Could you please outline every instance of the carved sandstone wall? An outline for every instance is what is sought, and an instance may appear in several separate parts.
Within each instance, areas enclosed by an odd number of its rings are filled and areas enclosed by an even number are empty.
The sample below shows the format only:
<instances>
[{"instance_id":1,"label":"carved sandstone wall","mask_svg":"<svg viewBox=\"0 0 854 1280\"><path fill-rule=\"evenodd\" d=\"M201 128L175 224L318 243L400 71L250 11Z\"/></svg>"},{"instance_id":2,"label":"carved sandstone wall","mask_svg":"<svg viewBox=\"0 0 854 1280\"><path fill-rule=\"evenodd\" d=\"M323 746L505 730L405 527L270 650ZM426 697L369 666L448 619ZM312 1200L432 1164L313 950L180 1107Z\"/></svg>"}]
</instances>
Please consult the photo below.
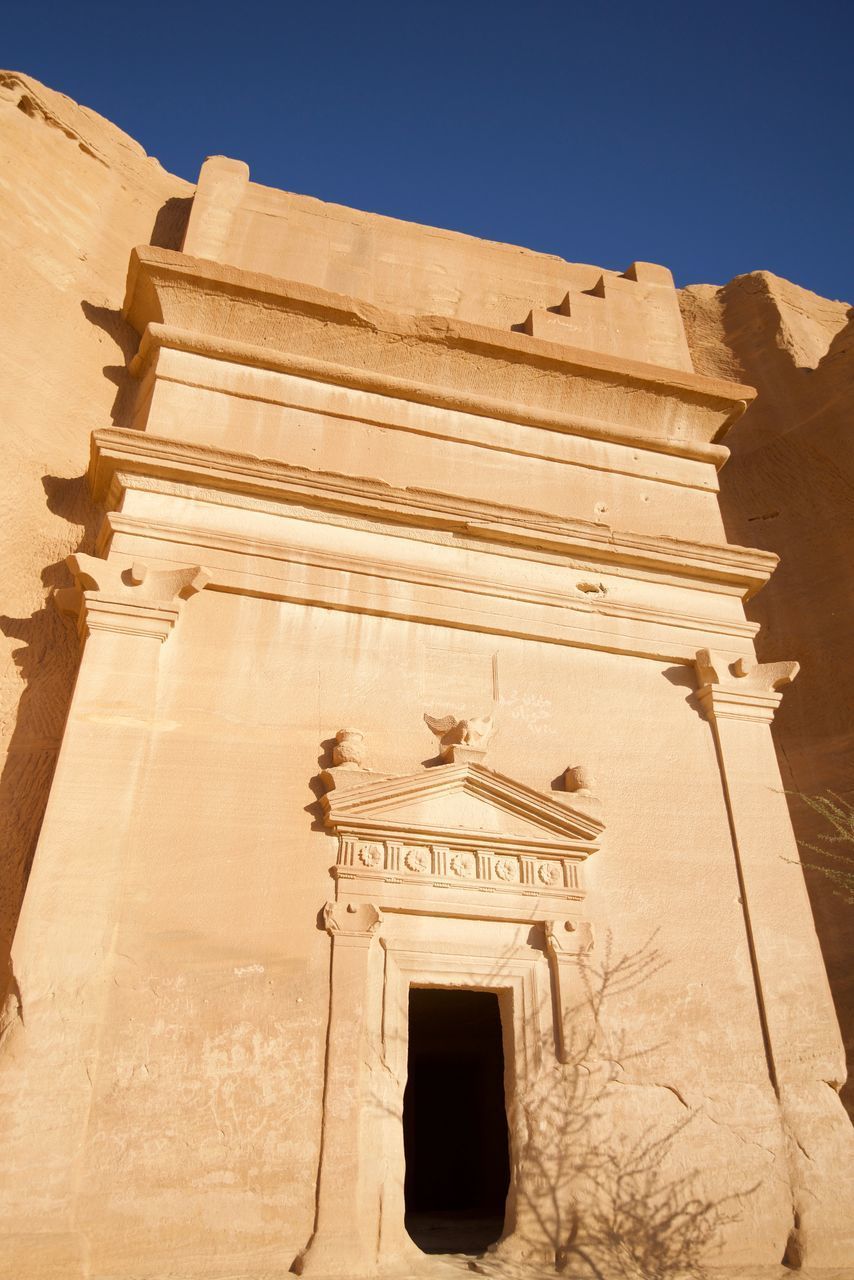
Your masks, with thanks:
<instances>
[{"instance_id":1,"label":"carved sandstone wall","mask_svg":"<svg viewBox=\"0 0 854 1280\"><path fill-rule=\"evenodd\" d=\"M747 604L748 616L762 625L756 644L760 657L784 653L800 660L801 673L773 726L785 785L794 792L815 795L830 790L854 799L854 673L850 657L854 618L854 431L854 309L845 302L829 301L765 271L738 277L722 288L699 284L681 291L681 305L696 370L739 380L757 388L759 394L726 442L733 454L720 475L722 509L729 540L774 551L781 563L766 588ZM808 871L807 882L847 1050L850 1080L844 1094L850 1110L854 1097L850 1078L854 1061L854 908L832 892L827 878ZM799 839L810 840L828 828L794 795L789 801Z\"/></svg>"},{"instance_id":2,"label":"carved sandstone wall","mask_svg":"<svg viewBox=\"0 0 854 1280\"><path fill-rule=\"evenodd\" d=\"M0 273L3 301L0 330L3 370L0 386L3 462L0 472L0 525L3 529L0 679L0 964L5 968L28 869L37 838L77 664L77 650L55 610L44 603L51 589L68 581L63 557L78 548L91 549L95 522L84 479L92 428L106 423L123 424L126 383L125 359L138 340L120 314L130 247L140 242L178 245L192 187L169 174L136 143L102 117L23 75L0 72Z\"/></svg>"},{"instance_id":3,"label":"carved sandstone wall","mask_svg":"<svg viewBox=\"0 0 854 1280\"><path fill-rule=\"evenodd\" d=\"M0 476L0 512L4 533L0 674L0 951L4 967L46 798L77 662L77 648L45 596L68 578L62 562L70 550L92 550L95 520L84 480L90 431L101 424L125 425L129 406L125 362L136 348L137 336L120 314L130 248L139 243L179 247L193 189L146 156L138 144L102 117L22 74L0 74L0 265L5 303L0 321L4 368L0 389L5 465ZM727 442L734 456L721 473L723 511L730 540L776 551L782 561L770 584L748 604L750 616L762 623L760 656L796 655L803 667L774 725L785 776L794 791L852 793L854 676L846 654L854 613L850 551L854 529L850 411L854 382L854 325L848 304L825 300L765 272L740 277L720 289L700 284L681 291L680 302L696 371L744 381L761 392ZM807 879L851 1062L854 1033L854 982L850 968L854 914L813 874ZM811 813L793 800L798 835L816 834ZM454 305L437 272L432 303L436 311ZM311 238L310 202L302 202L303 236Z\"/></svg>"},{"instance_id":4,"label":"carved sandstone wall","mask_svg":"<svg viewBox=\"0 0 854 1280\"><path fill-rule=\"evenodd\" d=\"M687 1140L713 1191L763 1183L746 1221L730 1233L729 1257L796 1258L799 1200L767 1173L792 1131L817 1148L820 1180L837 1174L818 1125L802 1124L798 1090L777 1089L788 1118L768 1145L734 1131L762 1136L761 1098L771 1105L717 768L707 724L684 697L694 686L684 636L651 631L675 606L665 582L652 604L608 577L609 603L586 600L600 579L581 579L573 612L611 637L560 651L544 611L565 608L566 586L521 601L537 618L467 631L445 610L447 593L481 583L428 579L375 522L393 500L442 564L459 532L503 544L530 515L508 510L532 492L562 529L541 523L519 562L534 563L549 536L584 536L584 554L626 561L677 554L659 536L679 534L683 576L709 574L700 540L716 550L715 579L758 586L770 558L725 548L714 490L695 464L711 467L715 446L677 439L665 391L702 435L748 391L695 379L667 273L643 263L623 276L259 188L235 161L206 165L187 241L182 240L190 191L104 121L17 75L6 80L8 294L22 301L5 342L11 464L8 524L20 532L4 629L11 650L5 806L11 830L5 921L13 929L75 670L77 652L45 603L47 590L68 584L64 553L93 549L95 520L82 480L92 428L140 426L148 433L99 431L97 479L113 520L98 553L135 556L138 540L181 535L187 500L220 530L193 525L193 564L217 557L215 591L201 591L163 655L157 718L149 710L156 660L153 645L139 662L137 624L92 640L69 728L72 768L62 767L28 902L31 930L19 929L27 1021L7 1039L8 1167L40 1172L16 1181L7 1216L85 1274L83 1234L63 1231L73 1202L110 1274L131 1274L141 1253L153 1249L164 1267L200 1248L231 1272L230 1249L286 1264L310 1233L320 1115L329 946L316 921L329 879L308 790L323 735L345 722L372 733L374 767L389 775L409 773L424 752L422 712L450 698L449 671L478 711L500 683L504 720L492 764L539 792L566 762L568 725L612 797L611 840L621 859L594 866L590 912L622 930L621 945L641 947L651 927L643 896L621 897L634 877L661 907L669 963L652 994L657 1041L672 1033L611 1100L638 1109L633 1125L695 1107L707 1117ZM756 320L707 289L683 294L698 369L737 378L742 364L733 332L751 333ZM333 534L348 545L351 566L378 546L408 587L404 603L380 583L377 617L350 583L341 609L328 552ZM305 485L307 507L337 511L317 552L307 521L262 565L283 486ZM762 936L772 1021L799 1023L798 966L775 963L793 937L775 925ZM726 591L710 605L705 587L680 616L684 628L723 632L747 653L751 634ZM768 657L804 658L782 580L779 628L766 639ZM761 440L757 491L794 400L788 388ZM56 1034L47 994L59 973L76 1047ZM774 384L774 361L757 337L745 381ZM707 957L726 963L728 1021L722 1024ZM573 394L578 431L549 434L564 392ZM798 1075L800 1039L774 1025L775 1048ZM422 486L458 494L458 505L424 516ZM753 761L738 751L728 783L736 809ZM300 556L318 570L304 590L332 607L308 608L295 582ZM726 669L706 664L703 688L738 698ZM240 471L240 517L210 497ZM600 429L611 405L642 460ZM636 999L614 1021L646 1044ZM730 541L761 544L750 509L746 537L729 509ZM322 364L322 398L290 402ZM743 459L736 453L727 503L737 503ZM442 387L422 403L410 393L416 378ZM89 1039L104 1025L94 1086ZM753 849L764 857L769 841L765 810ZM128 322L118 311L129 257ZM26 1094L45 1104L27 1114L15 1101ZM809 1097L829 1107L823 1075ZM124 362L137 377L133 416ZM571 348L558 374L552 343ZM826 408L805 391L803 416ZM837 1246L812 1227L813 1250ZM642 383L649 405L620 389ZM193 787L175 791L193 758ZM127 592L150 590L133 569ZM451 948L458 925L436 926ZM617 357L623 382L606 385ZM805 1018L806 1040L822 1019Z\"/></svg>"}]
</instances>

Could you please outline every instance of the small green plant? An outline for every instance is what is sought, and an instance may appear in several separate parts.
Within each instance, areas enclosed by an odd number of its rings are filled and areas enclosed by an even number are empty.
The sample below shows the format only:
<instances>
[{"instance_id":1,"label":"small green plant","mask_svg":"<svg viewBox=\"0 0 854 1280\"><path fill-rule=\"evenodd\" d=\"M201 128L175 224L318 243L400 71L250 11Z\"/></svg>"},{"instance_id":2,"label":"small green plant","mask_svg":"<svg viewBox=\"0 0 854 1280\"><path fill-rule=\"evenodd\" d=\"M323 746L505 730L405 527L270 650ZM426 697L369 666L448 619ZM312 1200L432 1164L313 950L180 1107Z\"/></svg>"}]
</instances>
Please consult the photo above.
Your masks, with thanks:
<instances>
[{"instance_id":1,"label":"small green plant","mask_svg":"<svg viewBox=\"0 0 854 1280\"><path fill-rule=\"evenodd\" d=\"M802 861L805 867L820 873L832 882L834 894L854 906L854 805L833 791L822 795L812 796L800 793L802 801L826 822L831 830L818 834L813 842L799 841L801 847L843 866L828 866L824 862Z\"/></svg>"}]
</instances>

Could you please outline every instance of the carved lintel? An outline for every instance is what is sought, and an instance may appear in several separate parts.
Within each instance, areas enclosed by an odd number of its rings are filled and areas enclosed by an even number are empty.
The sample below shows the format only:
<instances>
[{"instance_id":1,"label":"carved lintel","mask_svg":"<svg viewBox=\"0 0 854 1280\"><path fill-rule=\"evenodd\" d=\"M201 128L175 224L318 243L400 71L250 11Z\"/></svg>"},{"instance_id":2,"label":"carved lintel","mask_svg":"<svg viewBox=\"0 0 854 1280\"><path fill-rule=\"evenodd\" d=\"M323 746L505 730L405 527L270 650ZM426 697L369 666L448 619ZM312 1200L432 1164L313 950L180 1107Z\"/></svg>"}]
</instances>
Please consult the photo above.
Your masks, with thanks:
<instances>
[{"instance_id":1,"label":"carved lintel","mask_svg":"<svg viewBox=\"0 0 854 1280\"><path fill-rule=\"evenodd\" d=\"M797 661L787 661L763 664L741 657L734 661L728 660L726 656L703 648L696 655L695 666L698 682L698 697L712 718L719 719L738 719L770 722L781 699L781 690L794 680L800 670Z\"/></svg>"},{"instance_id":2,"label":"carved lintel","mask_svg":"<svg viewBox=\"0 0 854 1280\"><path fill-rule=\"evenodd\" d=\"M589 1025L591 1013L588 994L582 980L580 959L592 949L594 942L591 922L565 919L545 922L546 943L552 977L556 1023L556 1044L558 1060L563 1063L573 1062L581 1055L589 1039Z\"/></svg>"},{"instance_id":3,"label":"carved lintel","mask_svg":"<svg viewBox=\"0 0 854 1280\"><path fill-rule=\"evenodd\" d=\"M128 565L112 559L105 560L85 554L74 554L65 560L75 578L75 586L55 591L54 600L59 612L75 625L81 642L93 631L112 631L151 637L161 642L165 641L176 622L183 602L205 587L210 579L209 572L196 565L159 569L138 561Z\"/></svg>"},{"instance_id":4,"label":"carved lintel","mask_svg":"<svg viewBox=\"0 0 854 1280\"><path fill-rule=\"evenodd\" d=\"M323 909L323 919L326 930L334 937L342 936L369 940L373 937L383 920L380 910L372 903L357 903L328 902Z\"/></svg>"}]
</instances>

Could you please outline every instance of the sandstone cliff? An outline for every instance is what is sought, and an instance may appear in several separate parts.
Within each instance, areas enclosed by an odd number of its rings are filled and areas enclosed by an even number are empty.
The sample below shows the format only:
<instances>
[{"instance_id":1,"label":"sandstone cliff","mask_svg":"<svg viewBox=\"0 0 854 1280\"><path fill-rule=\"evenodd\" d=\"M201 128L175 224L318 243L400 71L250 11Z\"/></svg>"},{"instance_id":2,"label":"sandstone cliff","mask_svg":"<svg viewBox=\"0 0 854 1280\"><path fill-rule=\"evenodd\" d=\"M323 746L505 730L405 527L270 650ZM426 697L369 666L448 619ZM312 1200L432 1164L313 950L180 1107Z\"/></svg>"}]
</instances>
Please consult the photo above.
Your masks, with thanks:
<instances>
[{"instance_id":1,"label":"sandstone cliff","mask_svg":"<svg viewBox=\"0 0 854 1280\"><path fill-rule=\"evenodd\" d=\"M20 74L0 72L0 270L6 303L0 330L5 372L0 387L5 456L0 482L4 542L0 666L0 961L4 966L45 804L76 666L76 648L45 597L65 576L63 557L74 549L92 550L96 516L86 498L84 479L91 429L106 424L124 425L128 399L125 366L137 338L119 315L130 249L140 242L179 248L192 191L107 120ZM731 541L773 550L783 558L780 570L749 606L761 624L760 657L800 659L803 672L782 703L777 738L788 786L797 792L852 791L854 675L846 659L854 615L851 559L854 531L854 451L850 418L854 379L854 312L761 271L721 287L691 286L680 297L695 369L753 384L761 394L728 440L734 454L721 477L725 519ZM825 879L810 875L810 890L848 1046L854 1037L854 980L849 973L854 911L832 895ZM798 833L807 837L816 830L808 810L792 798Z\"/></svg>"},{"instance_id":2,"label":"sandstone cliff","mask_svg":"<svg viewBox=\"0 0 854 1280\"><path fill-rule=\"evenodd\" d=\"M795 793L814 795L831 790L854 800L854 670L850 659L854 617L854 420L854 309L844 302L829 301L764 271L738 277L723 287L696 285L682 291L683 316L696 370L753 384L760 393L727 441L733 455L721 473L721 498L729 540L774 551L782 560L770 583L747 605L751 617L763 626L758 639L760 659L797 658L802 670L783 701L774 728L785 785ZM828 879L807 871L808 888L848 1051L849 1071L854 1061L854 908L832 893ZM827 827L794 795L789 799L799 839L810 840ZM846 1090L850 1109L854 1093L850 1079Z\"/></svg>"},{"instance_id":3,"label":"sandstone cliff","mask_svg":"<svg viewBox=\"0 0 854 1280\"><path fill-rule=\"evenodd\" d=\"M170 246L178 244L191 187L164 171L142 148L105 119L23 75L0 72L0 274L4 302L0 324L3 375L0 381L3 463L0 473L0 520L3 530L0 671L0 962L4 966L53 771L77 660L75 644L45 597L64 576L63 557L80 545L90 549L95 527L83 477L87 463L89 435L94 426L121 422L126 358L136 339L119 314L131 246L151 239Z\"/></svg>"}]
</instances>

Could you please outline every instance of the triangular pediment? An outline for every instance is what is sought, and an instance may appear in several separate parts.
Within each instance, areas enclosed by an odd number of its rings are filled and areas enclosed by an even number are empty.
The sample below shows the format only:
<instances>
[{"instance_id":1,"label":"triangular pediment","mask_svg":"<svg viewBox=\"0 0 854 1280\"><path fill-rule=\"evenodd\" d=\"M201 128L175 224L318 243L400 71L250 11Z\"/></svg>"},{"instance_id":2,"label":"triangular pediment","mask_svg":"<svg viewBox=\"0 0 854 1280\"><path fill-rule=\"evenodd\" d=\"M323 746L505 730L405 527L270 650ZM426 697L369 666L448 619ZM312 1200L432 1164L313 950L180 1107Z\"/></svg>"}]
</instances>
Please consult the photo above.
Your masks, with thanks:
<instances>
[{"instance_id":1,"label":"triangular pediment","mask_svg":"<svg viewBox=\"0 0 854 1280\"><path fill-rule=\"evenodd\" d=\"M324 799L327 826L344 833L371 833L392 838L397 833L404 839L422 838L426 841L482 842L507 846L548 847L585 854L594 850L603 827L596 819L477 763L432 767L404 777L371 779L361 782L351 773L346 788L333 790Z\"/></svg>"}]
</instances>

